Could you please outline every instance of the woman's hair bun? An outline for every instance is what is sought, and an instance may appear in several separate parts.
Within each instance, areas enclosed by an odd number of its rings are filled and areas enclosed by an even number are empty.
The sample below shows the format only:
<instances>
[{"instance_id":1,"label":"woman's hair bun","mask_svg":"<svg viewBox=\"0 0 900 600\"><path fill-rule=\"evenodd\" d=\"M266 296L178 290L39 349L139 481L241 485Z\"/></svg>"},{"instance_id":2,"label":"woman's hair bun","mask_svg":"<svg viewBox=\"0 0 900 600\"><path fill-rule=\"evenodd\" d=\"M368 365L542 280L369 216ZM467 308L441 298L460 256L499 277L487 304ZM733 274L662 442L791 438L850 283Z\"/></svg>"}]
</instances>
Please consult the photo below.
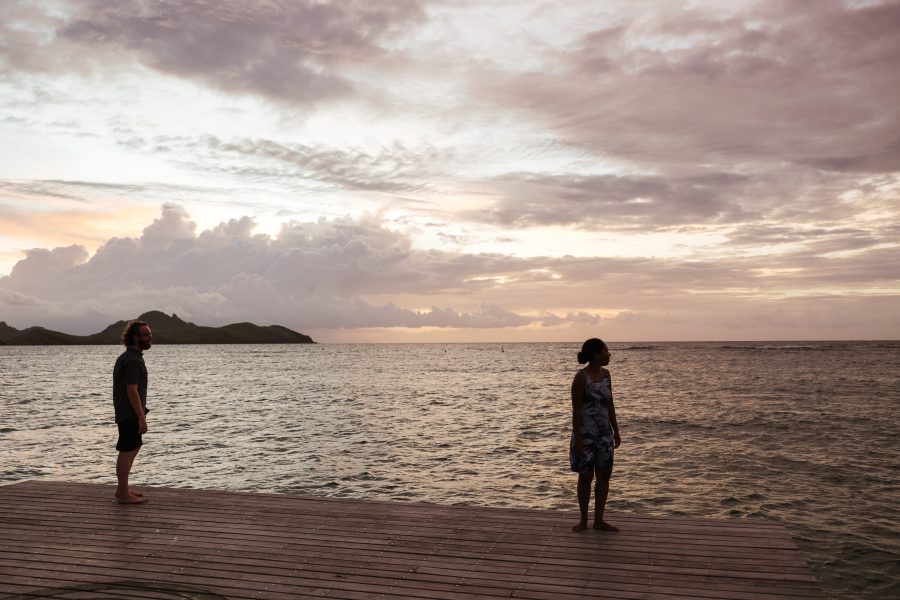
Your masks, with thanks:
<instances>
[{"instance_id":1,"label":"woman's hair bun","mask_svg":"<svg viewBox=\"0 0 900 600\"><path fill-rule=\"evenodd\" d=\"M578 363L582 364L590 362L594 355L606 349L606 344L601 339L595 338L590 338L584 342L582 349L577 356Z\"/></svg>"}]
</instances>

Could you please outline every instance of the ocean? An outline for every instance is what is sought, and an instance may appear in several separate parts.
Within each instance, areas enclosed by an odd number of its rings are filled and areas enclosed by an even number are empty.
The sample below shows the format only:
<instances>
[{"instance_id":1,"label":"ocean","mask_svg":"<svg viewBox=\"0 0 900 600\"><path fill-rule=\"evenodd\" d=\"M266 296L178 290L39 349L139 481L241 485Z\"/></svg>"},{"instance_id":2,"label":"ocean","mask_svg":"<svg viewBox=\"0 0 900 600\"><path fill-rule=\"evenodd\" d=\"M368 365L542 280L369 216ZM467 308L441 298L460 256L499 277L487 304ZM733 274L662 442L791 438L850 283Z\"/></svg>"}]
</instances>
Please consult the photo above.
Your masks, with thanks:
<instances>
[{"instance_id":1,"label":"ocean","mask_svg":"<svg viewBox=\"0 0 900 600\"><path fill-rule=\"evenodd\" d=\"M511 344L353 344L205 346L156 346L145 354L150 376L148 431L132 477L134 484L477 505L576 510L575 475L569 471L567 454L571 423L570 383L576 369L577 343L519 343ZM708 342L704 343L612 343L610 368L622 439L612 480L608 511L737 519L774 519L785 523L829 597L836 600L900 598L900 342ZM115 438L111 400L111 369L120 348L109 346L9 347L0 347L0 483L39 478L114 484Z\"/></svg>"}]
</instances>

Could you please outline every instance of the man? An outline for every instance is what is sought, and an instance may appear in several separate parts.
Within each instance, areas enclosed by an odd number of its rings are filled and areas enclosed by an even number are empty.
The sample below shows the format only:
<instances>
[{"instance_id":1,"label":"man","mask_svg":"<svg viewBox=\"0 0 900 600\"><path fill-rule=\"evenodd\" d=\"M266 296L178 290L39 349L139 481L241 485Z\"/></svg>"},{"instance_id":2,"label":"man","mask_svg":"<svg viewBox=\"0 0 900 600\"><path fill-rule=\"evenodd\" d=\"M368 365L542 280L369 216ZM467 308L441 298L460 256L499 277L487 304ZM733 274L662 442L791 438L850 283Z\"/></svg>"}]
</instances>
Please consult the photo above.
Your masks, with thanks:
<instances>
[{"instance_id":1,"label":"man","mask_svg":"<svg viewBox=\"0 0 900 600\"><path fill-rule=\"evenodd\" d=\"M135 458L142 444L142 435L148 431L146 416L148 410L146 406L148 375L142 352L152 347L152 333L146 322L132 320L127 323L123 331L121 340L126 349L118 358L115 364L113 374L113 397L116 421L119 433L116 448L119 452L116 466L117 484L116 497L121 504L138 504L147 502L147 498L129 488L129 475Z\"/></svg>"}]
</instances>

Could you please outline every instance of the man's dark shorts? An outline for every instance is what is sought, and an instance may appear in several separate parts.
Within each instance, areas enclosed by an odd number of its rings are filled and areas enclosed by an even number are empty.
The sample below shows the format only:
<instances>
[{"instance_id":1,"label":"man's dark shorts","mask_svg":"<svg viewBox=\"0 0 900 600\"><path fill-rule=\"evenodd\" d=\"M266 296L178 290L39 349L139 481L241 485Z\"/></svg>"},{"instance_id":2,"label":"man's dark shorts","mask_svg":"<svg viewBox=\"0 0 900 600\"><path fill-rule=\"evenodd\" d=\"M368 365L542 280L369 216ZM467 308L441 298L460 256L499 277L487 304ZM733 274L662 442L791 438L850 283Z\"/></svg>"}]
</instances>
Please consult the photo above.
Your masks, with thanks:
<instances>
[{"instance_id":1,"label":"man's dark shorts","mask_svg":"<svg viewBox=\"0 0 900 600\"><path fill-rule=\"evenodd\" d=\"M119 433L119 437L117 442L116 449L121 452L130 452L142 447L142 437L140 433L139 420L135 417L117 423Z\"/></svg>"}]
</instances>

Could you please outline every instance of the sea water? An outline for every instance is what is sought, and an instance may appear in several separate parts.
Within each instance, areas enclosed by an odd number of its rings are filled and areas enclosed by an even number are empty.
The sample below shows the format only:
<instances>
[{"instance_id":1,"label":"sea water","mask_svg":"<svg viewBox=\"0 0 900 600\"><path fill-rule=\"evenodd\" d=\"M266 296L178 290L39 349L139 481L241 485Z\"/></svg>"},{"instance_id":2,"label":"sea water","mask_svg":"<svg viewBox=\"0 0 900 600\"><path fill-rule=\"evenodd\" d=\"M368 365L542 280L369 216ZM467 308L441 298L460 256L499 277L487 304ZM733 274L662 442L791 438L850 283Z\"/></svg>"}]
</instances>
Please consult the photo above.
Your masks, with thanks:
<instances>
[{"instance_id":1,"label":"sea water","mask_svg":"<svg viewBox=\"0 0 900 600\"><path fill-rule=\"evenodd\" d=\"M569 471L567 454L571 423L570 390L578 344L536 343L532 344L211 345L155 346L144 355L150 372L148 432L132 478L134 484L354 497L386 500L576 510L575 475ZM610 371L623 444L617 452L608 510L730 519L775 519L786 524L830 599L900 598L900 342L612 343ZM0 482L39 478L114 484L115 430L112 420L111 371L120 348L112 346L0 347Z\"/></svg>"}]
</instances>

